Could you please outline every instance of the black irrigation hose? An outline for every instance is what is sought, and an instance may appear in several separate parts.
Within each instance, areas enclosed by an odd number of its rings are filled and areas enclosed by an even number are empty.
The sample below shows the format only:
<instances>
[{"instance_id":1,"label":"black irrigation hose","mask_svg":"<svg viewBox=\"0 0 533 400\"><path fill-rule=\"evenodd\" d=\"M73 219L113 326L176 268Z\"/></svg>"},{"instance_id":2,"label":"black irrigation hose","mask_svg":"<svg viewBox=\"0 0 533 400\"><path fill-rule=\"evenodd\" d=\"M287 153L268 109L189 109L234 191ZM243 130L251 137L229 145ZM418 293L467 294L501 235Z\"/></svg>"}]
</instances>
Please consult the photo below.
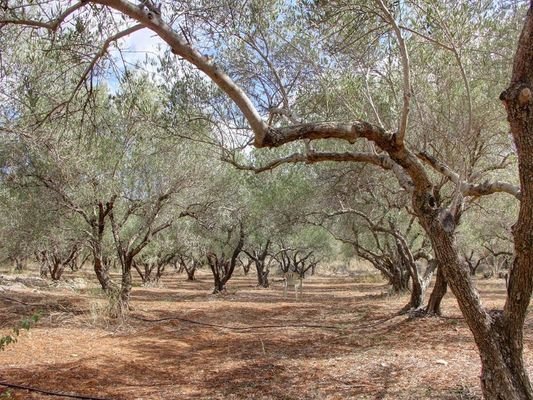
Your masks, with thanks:
<instances>
[{"instance_id":1,"label":"black irrigation hose","mask_svg":"<svg viewBox=\"0 0 533 400\"><path fill-rule=\"evenodd\" d=\"M295 328L325 329L340 330L344 330L348 329L352 331L358 331L375 327L380 325L402 315L399 313L395 313L390 316L366 325L351 327L345 327L326 325L300 324L272 325L263 325L243 327L239 327L207 323L183 318L177 317L169 317L157 319L149 319L138 316L132 316L132 318L147 322L159 322L175 320L192 324L211 327L215 328L232 330L237 331L246 331L256 329L272 329Z\"/></svg>"},{"instance_id":2,"label":"black irrigation hose","mask_svg":"<svg viewBox=\"0 0 533 400\"><path fill-rule=\"evenodd\" d=\"M339 326L324 325L302 324L269 325L262 325L243 327L239 327L207 323L183 318L177 317L171 317L156 319L148 319L138 316L132 316L133 318L147 322L157 322L170 321L175 320L192 324L211 327L215 328L232 330L239 331L245 331L257 329L272 329L295 328L325 329L331 329L338 330L347 329Z\"/></svg>"},{"instance_id":3,"label":"black irrigation hose","mask_svg":"<svg viewBox=\"0 0 533 400\"><path fill-rule=\"evenodd\" d=\"M21 389L39 393L44 394L49 396L66 397L75 399L90 400L113 400L109 398L96 397L72 394L62 392L58 392L41 389L30 386L24 385L12 384L4 381L0 381L0 386L8 387L10 388Z\"/></svg>"}]
</instances>

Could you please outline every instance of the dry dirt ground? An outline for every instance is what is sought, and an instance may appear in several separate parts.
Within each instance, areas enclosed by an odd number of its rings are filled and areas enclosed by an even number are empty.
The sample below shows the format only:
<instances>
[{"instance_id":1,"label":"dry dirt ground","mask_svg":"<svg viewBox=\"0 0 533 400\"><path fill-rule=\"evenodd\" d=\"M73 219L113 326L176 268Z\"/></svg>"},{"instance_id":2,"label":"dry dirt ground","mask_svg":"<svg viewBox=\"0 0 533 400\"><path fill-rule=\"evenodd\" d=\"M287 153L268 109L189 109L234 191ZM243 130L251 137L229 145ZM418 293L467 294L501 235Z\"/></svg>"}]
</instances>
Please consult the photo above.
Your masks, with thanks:
<instances>
[{"instance_id":1,"label":"dry dirt ground","mask_svg":"<svg viewBox=\"0 0 533 400\"><path fill-rule=\"evenodd\" d=\"M314 277L306 279L303 298L296 300L293 293L285 299L279 283L268 289L255 289L255 276L237 276L230 281L227 295L212 296L209 275L200 275L197 282L186 282L184 276L172 274L157 288L134 287L132 298L133 310L128 320L120 326L103 318L105 302L95 287L79 288L77 284L53 286L26 286L20 283L0 286L0 335L8 334L21 318L40 310L43 316L36 326L0 354L0 381L89 398L118 399L480 399L479 376L480 365L472 338L461 317L454 299L448 294L443 305L445 318L412 319L394 314L407 302L407 296L387 296L385 285L351 278ZM505 288L502 280L480 280L478 284L488 307L502 306ZM0 399L65 399L70 398L0 386ZM528 350L533 342L533 322L526 323L526 364L533 373L533 359Z\"/></svg>"}]
</instances>

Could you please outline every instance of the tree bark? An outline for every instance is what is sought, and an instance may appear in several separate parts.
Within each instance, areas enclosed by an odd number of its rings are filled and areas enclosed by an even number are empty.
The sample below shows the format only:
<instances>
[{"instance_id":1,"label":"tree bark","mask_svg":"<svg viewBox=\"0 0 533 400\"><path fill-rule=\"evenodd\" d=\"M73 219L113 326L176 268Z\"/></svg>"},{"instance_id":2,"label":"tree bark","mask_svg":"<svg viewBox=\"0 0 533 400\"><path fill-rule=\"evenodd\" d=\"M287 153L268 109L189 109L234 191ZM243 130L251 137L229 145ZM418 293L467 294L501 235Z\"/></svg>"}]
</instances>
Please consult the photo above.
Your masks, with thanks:
<instances>
[{"instance_id":1,"label":"tree bark","mask_svg":"<svg viewBox=\"0 0 533 400\"><path fill-rule=\"evenodd\" d=\"M94 261L93 263L96 276L101 286L103 291L107 293L111 291L113 287L113 282L109 275L108 266L104 263L103 258L99 252L93 249L93 257Z\"/></svg>"},{"instance_id":2,"label":"tree bark","mask_svg":"<svg viewBox=\"0 0 533 400\"><path fill-rule=\"evenodd\" d=\"M214 288L212 293L215 294L223 293L226 291L225 282L221 279L217 277L215 277L214 282Z\"/></svg>"},{"instance_id":3,"label":"tree bark","mask_svg":"<svg viewBox=\"0 0 533 400\"><path fill-rule=\"evenodd\" d=\"M188 267L185 263L184 268L186 272L188 281L194 281L195 279L195 273L200 266L201 265L199 261L193 258L191 263Z\"/></svg>"},{"instance_id":4,"label":"tree bark","mask_svg":"<svg viewBox=\"0 0 533 400\"><path fill-rule=\"evenodd\" d=\"M60 261L56 259L53 259L56 257L52 256L53 260L48 265L49 270L51 279L54 281L59 281L64 271L64 264Z\"/></svg>"},{"instance_id":5,"label":"tree bark","mask_svg":"<svg viewBox=\"0 0 533 400\"><path fill-rule=\"evenodd\" d=\"M188 281L194 281L195 279L195 277L196 267L194 266L186 270L187 278Z\"/></svg>"},{"instance_id":6,"label":"tree bark","mask_svg":"<svg viewBox=\"0 0 533 400\"><path fill-rule=\"evenodd\" d=\"M187 281L194 281L195 279L194 274L195 276L194 271L187 271Z\"/></svg>"},{"instance_id":7,"label":"tree bark","mask_svg":"<svg viewBox=\"0 0 533 400\"><path fill-rule=\"evenodd\" d=\"M268 288L269 286L268 276L270 271L265 267L265 263L264 260L254 260L257 274L258 286L259 287Z\"/></svg>"},{"instance_id":8,"label":"tree bark","mask_svg":"<svg viewBox=\"0 0 533 400\"><path fill-rule=\"evenodd\" d=\"M408 285L410 276L402 267L393 266L389 268L391 274L389 277L389 283L393 292L398 294L407 292L409 289Z\"/></svg>"},{"instance_id":9,"label":"tree bark","mask_svg":"<svg viewBox=\"0 0 533 400\"><path fill-rule=\"evenodd\" d=\"M443 273L442 268L438 267L437 272L435 284L432 292L429 299L428 304L425 311L429 315L442 315L441 308L441 303L443 298L447 291L447 285L446 280Z\"/></svg>"},{"instance_id":10,"label":"tree bark","mask_svg":"<svg viewBox=\"0 0 533 400\"><path fill-rule=\"evenodd\" d=\"M522 400L529 400L533 399L533 393L529 377L525 368L522 355L522 326L518 330L513 326L509 327L503 312L499 311L494 311L491 315L493 319L491 336L487 338L487 343L479 346L480 350L482 368L481 375L481 385L484 397L488 400L509 400L513 399Z\"/></svg>"},{"instance_id":11,"label":"tree bark","mask_svg":"<svg viewBox=\"0 0 533 400\"><path fill-rule=\"evenodd\" d=\"M480 354L482 367L481 378L481 384L484 396L488 400L533 400L533 394L529 380L522 361L522 326L510 325L507 321L503 322L502 312L487 312L480 304L478 294L472 282L468 266L460 260L458 251L455 245L454 235L443 230L438 221L427 215L422 215L421 220L431 240L435 254L445 278L457 299L459 306L472 333Z\"/></svg>"},{"instance_id":12,"label":"tree bark","mask_svg":"<svg viewBox=\"0 0 533 400\"><path fill-rule=\"evenodd\" d=\"M119 298L121 311L128 311L129 307L130 296L132 288L132 273L131 271L133 263L133 257L125 256L124 259L122 271L121 285Z\"/></svg>"},{"instance_id":13,"label":"tree bark","mask_svg":"<svg viewBox=\"0 0 533 400\"><path fill-rule=\"evenodd\" d=\"M109 294L114 288L114 284L109 275L109 267L104 259L103 244L104 233L106 224L106 218L112 210L114 205L115 197L113 196L110 201L104 204L102 201L98 202L97 207L94 212L94 217L87 220L91 227L92 236L90 240L90 244L93 256L94 271L101 286L104 292Z\"/></svg>"},{"instance_id":14,"label":"tree bark","mask_svg":"<svg viewBox=\"0 0 533 400\"><path fill-rule=\"evenodd\" d=\"M422 284L417 280L412 280L412 286L410 298L409 302L407 306L410 310L416 310L420 308L423 304L425 292L425 288L423 288Z\"/></svg>"},{"instance_id":15,"label":"tree bark","mask_svg":"<svg viewBox=\"0 0 533 400\"><path fill-rule=\"evenodd\" d=\"M250 261L254 263L256 270L258 283L258 287L262 287L265 288L269 287L268 275L270 271L265 261L268 255L268 251L271 244L271 242L269 238L264 245L253 251L248 251L244 250L248 257Z\"/></svg>"},{"instance_id":16,"label":"tree bark","mask_svg":"<svg viewBox=\"0 0 533 400\"><path fill-rule=\"evenodd\" d=\"M250 269L251 265L253 262L253 260L249 259L245 262L241 260L243 269L244 276L248 276Z\"/></svg>"},{"instance_id":17,"label":"tree bark","mask_svg":"<svg viewBox=\"0 0 533 400\"><path fill-rule=\"evenodd\" d=\"M225 285L232 276L236 266L238 257L242 250L244 243L244 231L241 223L238 243L236 245L229 260L227 260L223 252L219 258L215 253L209 253L207 256L208 263L213 274L214 280L214 287L213 294L224 292L226 289Z\"/></svg>"},{"instance_id":18,"label":"tree bark","mask_svg":"<svg viewBox=\"0 0 533 400\"><path fill-rule=\"evenodd\" d=\"M530 380L523 363L523 327L533 288L533 107L533 0L531 0L525 23L519 39L514 61L510 87L499 96L506 109L518 157L521 194L520 210L517 221L513 227L513 232L515 251L515 259L509 275L508 294L503 312L493 313L493 331L490 337L492 347L480 348L482 365L481 385L485 398L509 400L533 399L533 391Z\"/></svg>"}]
</instances>

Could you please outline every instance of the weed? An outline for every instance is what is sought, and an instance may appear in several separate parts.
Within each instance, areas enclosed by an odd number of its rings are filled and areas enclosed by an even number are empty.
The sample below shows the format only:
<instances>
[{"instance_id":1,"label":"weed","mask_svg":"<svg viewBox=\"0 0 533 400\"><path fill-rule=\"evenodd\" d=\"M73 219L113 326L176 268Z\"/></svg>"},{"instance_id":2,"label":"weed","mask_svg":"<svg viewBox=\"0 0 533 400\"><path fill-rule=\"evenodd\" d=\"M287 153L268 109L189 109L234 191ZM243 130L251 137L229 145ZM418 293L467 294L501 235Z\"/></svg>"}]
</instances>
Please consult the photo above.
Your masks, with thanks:
<instances>
[{"instance_id":1,"label":"weed","mask_svg":"<svg viewBox=\"0 0 533 400\"><path fill-rule=\"evenodd\" d=\"M128 314L128 310L124 305L120 298L120 292L118 289L112 290L106 294L106 300L97 300L90 303L90 315L91 323L95 326L102 326L107 329L111 326L119 326L126 325Z\"/></svg>"},{"instance_id":2,"label":"weed","mask_svg":"<svg viewBox=\"0 0 533 400\"><path fill-rule=\"evenodd\" d=\"M2 336L0 338L0 350L5 350L6 346L13 343L16 343L20 334L24 330L29 331L37 322L40 318L41 313L37 312L29 317L23 319L12 329L12 333L8 335Z\"/></svg>"}]
</instances>

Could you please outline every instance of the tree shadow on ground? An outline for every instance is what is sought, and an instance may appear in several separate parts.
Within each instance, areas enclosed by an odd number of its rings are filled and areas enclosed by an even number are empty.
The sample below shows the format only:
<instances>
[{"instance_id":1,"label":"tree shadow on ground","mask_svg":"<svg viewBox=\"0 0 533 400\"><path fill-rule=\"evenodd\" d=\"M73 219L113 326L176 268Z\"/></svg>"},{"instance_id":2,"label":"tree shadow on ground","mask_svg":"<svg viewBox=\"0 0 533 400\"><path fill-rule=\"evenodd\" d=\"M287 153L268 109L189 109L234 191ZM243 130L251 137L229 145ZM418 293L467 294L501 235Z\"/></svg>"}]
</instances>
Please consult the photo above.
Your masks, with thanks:
<instances>
[{"instance_id":1,"label":"tree shadow on ground","mask_svg":"<svg viewBox=\"0 0 533 400\"><path fill-rule=\"evenodd\" d=\"M68 359L71 352L81 352L57 344L60 361L50 365L46 357L22 367L0 365L0 378L17 383L33 384L49 389L120 399L345 399L466 399L456 381L436 383L428 378L420 378L420 382L405 384L409 377L424 372L420 368L435 368L435 357L445 357L452 362L456 356L466 353L476 361L477 355L469 332L461 319L426 318L410 320L407 316L395 316L394 311L405 298L388 298L376 293L381 289L374 287L374 291L348 298L336 298L335 293L320 293L298 302L273 297L266 291L244 290L232 296L214 298L198 295L195 301L184 301L182 293L167 289L152 289L136 288L134 292L134 311L127 330L120 332L109 332L103 337L80 336L81 343L72 344L81 347L92 345L98 350L94 356L78 357L74 362ZM248 327L268 325L268 327L240 331L224 328L220 326ZM151 319L171 318L163 321L151 322L136 320L135 316ZM17 392L15 398L30 399L26 392ZM309 290L322 290L324 286L318 284ZM54 328L51 323L46 330L52 334ZM218 326L199 325L189 321L199 322ZM446 374L443 367L434 374ZM191 321L173 320L174 316Z\"/></svg>"}]
</instances>

